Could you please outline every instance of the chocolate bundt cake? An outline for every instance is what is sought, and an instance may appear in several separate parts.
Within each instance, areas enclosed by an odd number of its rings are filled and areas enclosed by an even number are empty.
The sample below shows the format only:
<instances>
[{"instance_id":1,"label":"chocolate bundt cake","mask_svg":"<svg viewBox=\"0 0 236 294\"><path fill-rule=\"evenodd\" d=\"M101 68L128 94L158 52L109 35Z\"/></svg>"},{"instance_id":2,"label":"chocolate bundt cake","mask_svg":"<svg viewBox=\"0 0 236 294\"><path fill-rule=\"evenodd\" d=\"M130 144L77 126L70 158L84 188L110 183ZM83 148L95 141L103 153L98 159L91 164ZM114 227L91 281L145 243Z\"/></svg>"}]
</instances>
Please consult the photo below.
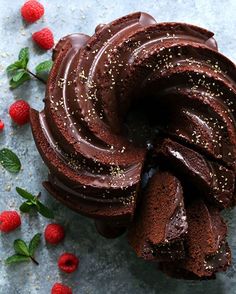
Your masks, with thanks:
<instances>
[{"instance_id":1,"label":"chocolate bundt cake","mask_svg":"<svg viewBox=\"0 0 236 294\"><path fill-rule=\"evenodd\" d=\"M101 234L107 237L115 237L121 234L128 228L128 238L137 255L148 260L160 261L163 270L176 276L180 273L184 277L213 277L217 271L226 269L230 262L230 250L226 241L226 230L218 211L223 208L232 207L235 203L236 141L236 67L231 61L218 52L217 45L212 33L204 29L184 23L156 23L155 19L148 14L138 12L97 27L92 37L82 34L74 34L62 38L54 49L53 56L54 64L48 80L44 108L41 112L31 109L31 123L33 135L39 151L49 170L48 181L44 181L44 187L57 199L72 209L96 220L96 227ZM202 235L202 241L195 237L195 232ZM206 222L198 220L204 218Z\"/></svg>"}]
</instances>

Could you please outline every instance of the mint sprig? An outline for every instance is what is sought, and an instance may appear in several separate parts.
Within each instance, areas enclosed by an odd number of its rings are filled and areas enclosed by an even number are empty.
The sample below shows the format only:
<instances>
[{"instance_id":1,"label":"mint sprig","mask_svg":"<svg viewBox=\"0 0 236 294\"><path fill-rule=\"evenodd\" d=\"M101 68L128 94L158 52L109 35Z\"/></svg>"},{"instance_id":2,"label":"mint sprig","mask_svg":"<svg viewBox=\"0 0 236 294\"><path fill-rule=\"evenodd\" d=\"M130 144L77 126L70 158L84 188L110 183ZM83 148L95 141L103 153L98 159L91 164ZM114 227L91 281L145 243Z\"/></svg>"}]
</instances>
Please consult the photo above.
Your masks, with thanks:
<instances>
[{"instance_id":1,"label":"mint sprig","mask_svg":"<svg viewBox=\"0 0 236 294\"><path fill-rule=\"evenodd\" d=\"M28 65L29 60L30 58L29 49L30 48L26 47L21 49L18 55L18 60L15 61L15 62L8 66L6 70L9 75L10 79L9 84L11 89L14 89L20 86L33 77L45 84L45 80L47 79L47 75L49 72L52 66L53 62L50 60L45 61L36 66L36 74L29 70ZM41 74L44 73L44 77L42 79Z\"/></svg>"},{"instance_id":2,"label":"mint sprig","mask_svg":"<svg viewBox=\"0 0 236 294\"><path fill-rule=\"evenodd\" d=\"M31 260L33 262L37 265L39 265L39 264L35 259L34 257L36 249L37 249L40 243L41 238L41 234L38 233L32 238L28 246L26 243L26 242L20 239L15 240L13 245L15 252L15 254L9 257L5 260L5 263L9 265L12 264L29 261Z\"/></svg>"},{"instance_id":3,"label":"mint sprig","mask_svg":"<svg viewBox=\"0 0 236 294\"><path fill-rule=\"evenodd\" d=\"M27 213L32 209L36 210L39 213L43 216L47 218L52 219L54 218L54 215L52 211L42 203L39 200L40 194L36 196L21 188L17 187L16 186L16 190L19 195L23 198L27 200L21 204L20 209L21 212Z\"/></svg>"},{"instance_id":4,"label":"mint sprig","mask_svg":"<svg viewBox=\"0 0 236 294\"><path fill-rule=\"evenodd\" d=\"M8 171L12 173L17 173L20 171L21 167L21 163L18 157L14 152L7 148L4 148L0 150L0 164Z\"/></svg>"},{"instance_id":5,"label":"mint sprig","mask_svg":"<svg viewBox=\"0 0 236 294\"><path fill-rule=\"evenodd\" d=\"M7 67L7 71L9 75L11 78L9 82L11 88L14 89L18 87L30 79L30 74L27 69L27 67L29 60L29 48L27 47L22 49L21 49L18 56L18 60L16 61L12 64Z\"/></svg>"}]
</instances>

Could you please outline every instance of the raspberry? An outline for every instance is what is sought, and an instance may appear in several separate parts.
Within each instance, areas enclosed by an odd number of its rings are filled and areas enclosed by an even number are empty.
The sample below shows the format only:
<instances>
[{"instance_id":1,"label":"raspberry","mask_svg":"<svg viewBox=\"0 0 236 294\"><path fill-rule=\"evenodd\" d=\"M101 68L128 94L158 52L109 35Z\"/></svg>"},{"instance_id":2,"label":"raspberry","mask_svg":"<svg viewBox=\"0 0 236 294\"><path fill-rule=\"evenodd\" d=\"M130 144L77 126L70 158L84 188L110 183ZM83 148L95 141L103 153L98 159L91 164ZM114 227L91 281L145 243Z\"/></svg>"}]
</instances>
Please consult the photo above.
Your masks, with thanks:
<instances>
[{"instance_id":1,"label":"raspberry","mask_svg":"<svg viewBox=\"0 0 236 294\"><path fill-rule=\"evenodd\" d=\"M64 229L60 224L48 224L46 228L44 234L46 241L51 244L57 244L64 239L65 234Z\"/></svg>"},{"instance_id":2,"label":"raspberry","mask_svg":"<svg viewBox=\"0 0 236 294\"><path fill-rule=\"evenodd\" d=\"M21 225L21 219L19 214L15 211L3 211L0 215L0 231L4 232L6 233L14 230Z\"/></svg>"},{"instance_id":3,"label":"raspberry","mask_svg":"<svg viewBox=\"0 0 236 294\"><path fill-rule=\"evenodd\" d=\"M32 36L32 37L35 43L43 49L47 50L51 49L54 45L54 37L52 32L49 28L45 28L37 32L35 32Z\"/></svg>"},{"instance_id":4,"label":"raspberry","mask_svg":"<svg viewBox=\"0 0 236 294\"><path fill-rule=\"evenodd\" d=\"M22 100L18 100L11 105L9 109L9 113L13 121L19 125L23 125L27 123L29 120L29 115L30 107L29 105L26 101Z\"/></svg>"},{"instance_id":5,"label":"raspberry","mask_svg":"<svg viewBox=\"0 0 236 294\"><path fill-rule=\"evenodd\" d=\"M21 14L25 21L32 23L40 19L44 14L44 8L42 4L35 0L28 0L21 8Z\"/></svg>"},{"instance_id":6,"label":"raspberry","mask_svg":"<svg viewBox=\"0 0 236 294\"><path fill-rule=\"evenodd\" d=\"M3 121L0 120L0 132L4 129L4 125Z\"/></svg>"},{"instance_id":7,"label":"raspberry","mask_svg":"<svg viewBox=\"0 0 236 294\"><path fill-rule=\"evenodd\" d=\"M58 267L63 271L67 273L71 273L75 271L78 267L79 263L79 259L73 254L69 253L65 253L61 255L58 260Z\"/></svg>"},{"instance_id":8,"label":"raspberry","mask_svg":"<svg viewBox=\"0 0 236 294\"><path fill-rule=\"evenodd\" d=\"M51 290L51 294L72 294L72 289L69 287L60 283L55 283Z\"/></svg>"}]
</instances>

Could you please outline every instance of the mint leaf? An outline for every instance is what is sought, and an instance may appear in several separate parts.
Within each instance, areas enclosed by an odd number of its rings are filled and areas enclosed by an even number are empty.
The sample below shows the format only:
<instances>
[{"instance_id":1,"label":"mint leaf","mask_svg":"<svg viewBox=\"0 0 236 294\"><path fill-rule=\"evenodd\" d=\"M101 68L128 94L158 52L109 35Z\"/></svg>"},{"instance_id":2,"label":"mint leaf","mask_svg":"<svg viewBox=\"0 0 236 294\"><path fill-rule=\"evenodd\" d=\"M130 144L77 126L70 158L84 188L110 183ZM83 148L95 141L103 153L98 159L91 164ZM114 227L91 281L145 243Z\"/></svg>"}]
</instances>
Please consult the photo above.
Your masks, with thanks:
<instances>
[{"instance_id":1,"label":"mint leaf","mask_svg":"<svg viewBox=\"0 0 236 294\"><path fill-rule=\"evenodd\" d=\"M19 187L16 187L16 192L22 197L28 200L30 200L30 201L35 199L35 196L33 195L29 192Z\"/></svg>"},{"instance_id":2,"label":"mint leaf","mask_svg":"<svg viewBox=\"0 0 236 294\"><path fill-rule=\"evenodd\" d=\"M27 201L21 204L20 209L22 212L29 212L31 208L36 208L37 212L38 212L42 215L47 218L54 218L54 216L53 212L38 200L39 195L40 197L40 192L38 196L35 196L22 188L16 187L16 190L19 195L24 198L28 200Z\"/></svg>"},{"instance_id":3,"label":"mint leaf","mask_svg":"<svg viewBox=\"0 0 236 294\"><path fill-rule=\"evenodd\" d=\"M20 69L24 70L25 69L26 69L29 59L29 48L27 47L22 49L21 49L19 53L18 60L12 64L8 66L6 70L7 70L8 73L14 73L14 71L16 71Z\"/></svg>"},{"instance_id":4,"label":"mint leaf","mask_svg":"<svg viewBox=\"0 0 236 294\"><path fill-rule=\"evenodd\" d=\"M16 254L14 255L13 255L9 257L5 260L5 263L8 265L16 263L30 261L30 257L29 257L22 255Z\"/></svg>"},{"instance_id":5,"label":"mint leaf","mask_svg":"<svg viewBox=\"0 0 236 294\"><path fill-rule=\"evenodd\" d=\"M10 264L18 262L27 261L31 260L33 262L37 265L39 265L39 264L34 258L34 253L38 246L40 242L40 238L41 234L36 234L32 239L29 244L29 248L27 245L23 240L19 239L15 240L13 244L14 249L16 254L11 256L5 260L6 264Z\"/></svg>"},{"instance_id":6,"label":"mint leaf","mask_svg":"<svg viewBox=\"0 0 236 294\"><path fill-rule=\"evenodd\" d=\"M41 234L39 233L35 235L32 239L29 244L29 252L30 256L32 256L33 258L36 249L37 249L40 243L41 239Z\"/></svg>"},{"instance_id":7,"label":"mint leaf","mask_svg":"<svg viewBox=\"0 0 236 294\"><path fill-rule=\"evenodd\" d=\"M32 207L32 203L30 202L25 202L23 203L22 203L20 207L19 206L20 211L24 213L28 213L31 209Z\"/></svg>"},{"instance_id":8,"label":"mint leaf","mask_svg":"<svg viewBox=\"0 0 236 294\"><path fill-rule=\"evenodd\" d=\"M48 60L46 61L45 61L37 65L35 69L37 75L38 74L45 73L45 72L49 72L51 70L53 63L53 61L52 60Z\"/></svg>"},{"instance_id":9,"label":"mint leaf","mask_svg":"<svg viewBox=\"0 0 236 294\"><path fill-rule=\"evenodd\" d=\"M8 66L6 70L10 75L11 77L9 82L10 86L10 88L14 89L18 87L30 79L30 75L28 71L27 66L29 59L29 48L26 47L26 48L21 49L19 53L18 60L12 64Z\"/></svg>"},{"instance_id":10,"label":"mint leaf","mask_svg":"<svg viewBox=\"0 0 236 294\"><path fill-rule=\"evenodd\" d=\"M52 219L54 218L54 215L52 211L40 202L38 200L37 205L37 211L42 215L47 218Z\"/></svg>"},{"instance_id":11,"label":"mint leaf","mask_svg":"<svg viewBox=\"0 0 236 294\"><path fill-rule=\"evenodd\" d=\"M5 148L4 148L0 150L0 164L8 171L12 173L17 173L20 171L21 167L21 163L19 159L16 154L9 149Z\"/></svg>"},{"instance_id":12,"label":"mint leaf","mask_svg":"<svg viewBox=\"0 0 236 294\"><path fill-rule=\"evenodd\" d=\"M15 240L13 245L16 253L22 255L28 256L30 255L29 252L28 246L26 244L23 240L19 239Z\"/></svg>"},{"instance_id":13,"label":"mint leaf","mask_svg":"<svg viewBox=\"0 0 236 294\"><path fill-rule=\"evenodd\" d=\"M14 89L18 87L27 81L30 80L30 75L26 72L25 71L21 78L17 81L14 81L14 80L12 77L9 83L12 90L13 89Z\"/></svg>"},{"instance_id":14,"label":"mint leaf","mask_svg":"<svg viewBox=\"0 0 236 294\"><path fill-rule=\"evenodd\" d=\"M13 76L12 79L14 82L17 82L22 79L23 75L25 74L25 70L23 69L18 70Z\"/></svg>"},{"instance_id":15,"label":"mint leaf","mask_svg":"<svg viewBox=\"0 0 236 294\"><path fill-rule=\"evenodd\" d=\"M29 59L29 48L27 47L23 48L22 48L19 53L18 58L19 60L28 59Z\"/></svg>"},{"instance_id":16,"label":"mint leaf","mask_svg":"<svg viewBox=\"0 0 236 294\"><path fill-rule=\"evenodd\" d=\"M11 89L14 89L20 86L33 77L37 79L43 83L46 84L44 77L41 77L39 75L35 74L28 69L29 55L29 49L30 48L26 47L21 49L18 56L18 60L8 66L6 70L10 76L10 79L9 84ZM52 60L41 62L36 68L37 73L41 73L41 74L45 73L47 74L50 70L52 66ZM48 77L46 76L45 76L46 79Z\"/></svg>"},{"instance_id":17,"label":"mint leaf","mask_svg":"<svg viewBox=\"0 0 236 294\"><path fill-rule=\"evenodd\" d=\"M28 63L29 59L29 49L27 46L26 48L22 48L19 53L18 59L21 61L22 61L23 68L25 69Z\"/></svg>"},{"instance_id":18,"label":"mint leaf","mask_svg":"<svg viewBox=\"0 0 236 294\"><path fill-rule=\"evenodd\" d=\"M22 61L19 60L14 63L8 66L6 70L8 73L11 73L15 71L23 68L23 64Z\"/></svg>"}]
</instances>

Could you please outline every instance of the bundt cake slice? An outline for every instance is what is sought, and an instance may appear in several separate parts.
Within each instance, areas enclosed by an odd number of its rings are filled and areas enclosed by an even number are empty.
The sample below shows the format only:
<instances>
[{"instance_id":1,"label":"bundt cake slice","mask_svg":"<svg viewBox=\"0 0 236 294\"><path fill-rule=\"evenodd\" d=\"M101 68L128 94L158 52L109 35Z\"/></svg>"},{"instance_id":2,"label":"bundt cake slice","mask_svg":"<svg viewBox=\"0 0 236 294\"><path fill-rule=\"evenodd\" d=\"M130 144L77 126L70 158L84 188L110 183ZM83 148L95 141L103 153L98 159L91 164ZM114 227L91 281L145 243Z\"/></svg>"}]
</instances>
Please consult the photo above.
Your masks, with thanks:
<instances>
[{"instance_id":1,"label":"bundt cake slice","mask_svg":"<svg viewBox=\"0 0 236 294\"><path fill-rule=\"evenodd\" d=\"M227 228L217 209L211 206L206 206L203 201L200 200L193 203L188 207L186 209L187 213L188 231L186 239L186 256L184 260L181 260L176 263L162 263L160 267L163 271L172 276L179 278L188 278L192 279L197 278L213 278L218 271L225 271L231 263L231 253L228 245L226 239Z\"/></svg>"},{"instance_id":2,"label":"bundt cake slice","mask_svg":"<svg viewBox=\"0 0 236 294\"><path fill-rule=\"evenodd\" d=\"M186 182L203 195L210 201L219 207L223 208L233 206L235 201L234 189L235 183L235 176L234 172L215 162L206 159L205 157L191 149L170 139L159 139L156 149L158 163L168 167L172 170L186 183Z\"/></svg>"},{"instance_id":3,"label":"bundt cake slice","mask_svg":"<svg viewBox=\"0 0 236 294\"><path fill-rule=\"evenodd\" d=\"M184 241L187 230L187 225L183 197L183 193L181 185L178 179L171 174L167 172L158 171L151 179L146 190L143 194L141 202L137 210L135 219L130 226L128 234L128 240L138 256L148 260L174 260L184 258Z\"/></svg>"}]
</instances>

